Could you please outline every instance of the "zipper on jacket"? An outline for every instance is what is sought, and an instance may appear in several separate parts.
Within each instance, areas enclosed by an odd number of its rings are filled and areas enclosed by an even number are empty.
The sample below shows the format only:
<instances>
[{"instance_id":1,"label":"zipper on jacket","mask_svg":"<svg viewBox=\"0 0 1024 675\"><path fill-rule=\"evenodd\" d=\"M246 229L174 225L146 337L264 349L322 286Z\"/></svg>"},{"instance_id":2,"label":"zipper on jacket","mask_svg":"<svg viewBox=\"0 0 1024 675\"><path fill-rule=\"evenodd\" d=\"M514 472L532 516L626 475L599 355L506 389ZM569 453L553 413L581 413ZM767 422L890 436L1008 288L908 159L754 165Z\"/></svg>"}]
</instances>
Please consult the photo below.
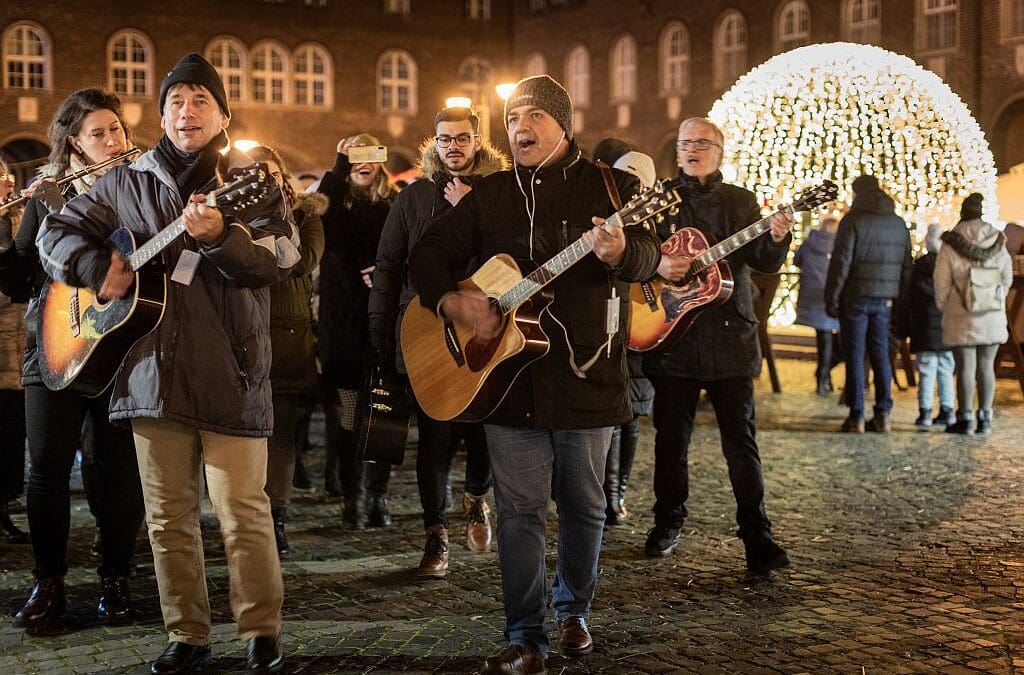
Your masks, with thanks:
<instances>
[{"instance_id":1,"label":"zipper on jacket","mask_svg":"<svg viewBox=\"0 0 1024 675\"><path fill-rule=\"evenodd\" d=\"M238 376L241 380L243 385L247 391L250 390L250 383L248 373L244 364L247 363L247 347L232 346L232 349L235 354L235 358L238 369Z\"/></svg>"}]
</instances>

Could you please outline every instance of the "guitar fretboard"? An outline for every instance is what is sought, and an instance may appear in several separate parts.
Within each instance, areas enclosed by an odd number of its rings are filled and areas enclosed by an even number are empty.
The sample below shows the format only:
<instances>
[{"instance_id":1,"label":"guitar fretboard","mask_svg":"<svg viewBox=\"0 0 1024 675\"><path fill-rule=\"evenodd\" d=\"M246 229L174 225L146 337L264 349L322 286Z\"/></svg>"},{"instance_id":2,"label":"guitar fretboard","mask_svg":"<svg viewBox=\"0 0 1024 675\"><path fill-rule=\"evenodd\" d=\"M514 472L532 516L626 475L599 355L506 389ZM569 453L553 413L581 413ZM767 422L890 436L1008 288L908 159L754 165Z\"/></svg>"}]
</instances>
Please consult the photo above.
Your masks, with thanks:
<instances>
[{"instance_id":1,"label":"guitar fretboard","mask_svg":"<svg viewBox=\"0 0 1024 675\"><path fill-rule=\"evenodd\" d=\"M578 262L592 251L592 247L582 239L578 239L510 288L498 298L498 305L501 313L507 313L515 309L528 300L545 286ZM623 227L622 222L617 212L606 220L606 226Z\"/></svg>"},{"instance_id":2,"label":"guitar fretboard","mask_svg":"<svg viewBox=\"0 0 1024 675\"><path fill-rule=\"evenodd\" d=\"M694 258L690 270L692 274L702 271L763 234L770 229L770 221L771 215L756 222L706 250L705 252ZM778 210L774 215L781 213L791 215L795 212L792 206L786 206Z\"/></svg>"},{"instance_id":3,"label":"guitar fretboard","mask_svg":"<svg viewBox=\"0 0 1024 675\"><path fill-rule=\"evenodd\" d=\"M133 271L137 271L141 268L183 233L185 232L184 217L179 217L132 254L129 259L129 263Z\"/></svg>"}]
</instances>

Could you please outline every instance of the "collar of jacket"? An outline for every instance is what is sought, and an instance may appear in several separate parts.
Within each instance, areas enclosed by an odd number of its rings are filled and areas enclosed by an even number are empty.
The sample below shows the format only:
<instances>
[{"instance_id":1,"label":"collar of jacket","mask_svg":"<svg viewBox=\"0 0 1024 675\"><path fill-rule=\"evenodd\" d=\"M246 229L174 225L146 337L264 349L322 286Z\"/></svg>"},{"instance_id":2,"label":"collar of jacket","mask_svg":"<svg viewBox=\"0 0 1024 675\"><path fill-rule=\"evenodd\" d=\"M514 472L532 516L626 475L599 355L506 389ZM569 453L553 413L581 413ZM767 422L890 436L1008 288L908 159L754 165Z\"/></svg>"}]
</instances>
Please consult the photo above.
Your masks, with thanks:
<instances>
[{"instance_id":1,"label":"collar of jacket","mask_svg":"<svg viewBox=\"0 0 1024 675\"><path fill-rule=\"evenodd\" d=\"M990 244L986 246L970 239L954 229L943 233L941 237L942 242L948 245L962 257L976 263L983 263L998 255L1005 246L1005 233L995 230L996 235Z\"/></svg>"},{"instance_id":2,"label":"collar of jacket","mask_svg":"<svg viewBox=\"0 0 1024 675\"><path fill-rule=\"evenodd\" d=\"M503 153L489 142L484 142L476 154L471 174L477 176L486 176L509 168L509 160ZM421 158L420 167L425 176L436 182L439 175L441 178L450 177L441 160L433 137L429 137L420 144L420 154Z\"/></svg>"},{"instance_id":3,"label":"collar of jacket","mask_svg":"<svg viewBox=\"0 0 1024 675\"><path fill-rule=\"evenodd\" d=\"M514 169L519 173L521 177L528 180L534 176L545 177L561 173L563 180L567 180L569 172L579 163L582 158L582 153L575 140L571 140L565 155L556 163L550 165L538 167L526 167L516 164Z\"/></svg>"},{"instance_id":4,"label":"collar of jacket","mask_svg":"<svg viewBox=\"0 0 1024 675\"><path fill-rule=\"evenodd\" d=\"M688 175L681 168L679 174L681 188L686 195L691 197L710 193L716 187L724 180L720 171L716 171L708 177L707 182L702 185L698 178Z\"/></svg>"},{"instance_id":5,"label":"collar of jacket","mask_svg":"<svg viewBox=\"0 0 1024 675\"><path fill-rule=\"evenodd\" d=\"M857 210L871 213L887 215L896 213L893 200L881 189L873 189L856 194L853 199L851 206L851 210Z\"/></svg>"}]
</instances>

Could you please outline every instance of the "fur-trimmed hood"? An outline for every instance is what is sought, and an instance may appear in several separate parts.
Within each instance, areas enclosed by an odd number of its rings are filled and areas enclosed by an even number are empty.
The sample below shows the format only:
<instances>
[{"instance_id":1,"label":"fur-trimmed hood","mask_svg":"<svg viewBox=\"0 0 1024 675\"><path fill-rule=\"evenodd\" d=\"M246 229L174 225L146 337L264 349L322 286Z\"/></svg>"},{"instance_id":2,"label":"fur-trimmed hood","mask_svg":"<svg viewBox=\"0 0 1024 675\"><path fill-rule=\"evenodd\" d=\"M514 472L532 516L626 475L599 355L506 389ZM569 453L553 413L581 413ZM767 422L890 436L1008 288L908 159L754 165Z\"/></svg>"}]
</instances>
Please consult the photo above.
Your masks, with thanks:
<instances>
[{"instance_id":1,"label":"fur-trimmed hood","mask_svg":"<svg viewBox=\"0 0 1024 675\"><path fill-rule=\"evenodd\" d=\"M322 216L327 212L329 205L329 199L326 195L316 192L312 193L298 192L295 195L295 202L293 210L300 210L306 213L311 212L318 216Z\"/></svg>"},{"instance_id":2,"label":"fur-trimmed hood","mask_svg":"<svg viewBox=\"0 0 1024 675\"><path fill-rule=\"evenodd\" d=\"M471 175L486 176L499 171L506 170L510 167L509 159L498 149L489 142L484 142L476 155L475 163ZM426 138L420 146L421 161L420 167L425 177L433 180L435 175L445 171L444 166L440 159L434 138Z\"/></svg>"},{"instance_id":3,"label":"fur-trimmed hood","mask_svg":"<svg viewBox=\"0 0 1024 675\"><path fill-rule=\"evenodd\" d=\"M973 219L960 222L951 230L942 234L941 240L953 248L959 255L968 260L977 263L983 263L997 256L1005 247L1005 234L981 219Z\"/></svg>"}]
</instances>

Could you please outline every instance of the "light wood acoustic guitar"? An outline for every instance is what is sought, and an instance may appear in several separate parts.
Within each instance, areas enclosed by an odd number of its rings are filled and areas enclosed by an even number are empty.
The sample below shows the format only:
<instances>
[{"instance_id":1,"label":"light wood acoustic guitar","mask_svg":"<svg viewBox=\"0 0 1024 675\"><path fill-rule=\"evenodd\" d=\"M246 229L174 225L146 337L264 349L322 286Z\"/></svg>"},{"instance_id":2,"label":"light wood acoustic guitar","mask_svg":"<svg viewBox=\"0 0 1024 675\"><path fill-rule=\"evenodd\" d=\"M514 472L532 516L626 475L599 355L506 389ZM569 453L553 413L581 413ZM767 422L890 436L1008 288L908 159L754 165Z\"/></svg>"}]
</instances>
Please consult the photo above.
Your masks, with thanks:
<instances>
[{"instance_id":1,"label":"light wood acoustic guitar","mask_svg":"<svg viewBox=\"0 0 1024 675\"><path fill-rule=\"evenodd\" d=\"M544 287L591 252L592 248L581 238L524 277L513 258L505 254L496 255L483 264L472 276L459 284L460 289L476 289L486 294L503 318L501 333L490 341L475 338L472 328L448 320L423 307L418 296L408 305L401 327L402 351L412 390L423 411L436 420L481 421L498 406L521 371L548 352L550 342L540 324L541 316L553 299ZM631 226L662 218L677 207L679 198L675 183L666 181L640 193L607 219L605 228Z\"/></svg>"},{"instance_id":2,"label":"light wood acoustic guitar","mask_svg":"<svg viewBox=\"0 0 1024 675\"><path fill-rule=\"evenodd\" d=\"M97 396L110 385L131 347L159 324L164 312L167 291L165 273L145 265L185 232L183 217L179 217L155 235L144 245L136 249L136 234L126 228L118 228L108 238L107 245L121 254L135 273L135 281L124 298L103 301L91 289L74 287L52 280L43 288L40 298L39 327L39 364L42 380L49 389L58 390L68 388L88 396ZM277 188L264 163L233 171L230 180L207 194L206 205L247 220L246 214L262 206Z\"/></svg>"},{"instance_id":3,"label":"light wood acoustic guitar","mask_svg":"<svg viewBox=\"0 0 1024 675\"><path fill-rule=\"evenodd\" d=\"M705 309L726 302L733 291L733 278L727 262L722 259L770 230L769 216L750 225L715 245L710 244L706 235L696 228L684 227L663 242L661 247L663 254L693 258L689 275L678 283L659 277L647 282L630 284L629 349L639 352L668 349L676 343ZM809 190L793 203L778 210L787 213L810 210L835 199L837 195L837 185L825 180L821 185Z\"/></svg>"}]
</instances>

